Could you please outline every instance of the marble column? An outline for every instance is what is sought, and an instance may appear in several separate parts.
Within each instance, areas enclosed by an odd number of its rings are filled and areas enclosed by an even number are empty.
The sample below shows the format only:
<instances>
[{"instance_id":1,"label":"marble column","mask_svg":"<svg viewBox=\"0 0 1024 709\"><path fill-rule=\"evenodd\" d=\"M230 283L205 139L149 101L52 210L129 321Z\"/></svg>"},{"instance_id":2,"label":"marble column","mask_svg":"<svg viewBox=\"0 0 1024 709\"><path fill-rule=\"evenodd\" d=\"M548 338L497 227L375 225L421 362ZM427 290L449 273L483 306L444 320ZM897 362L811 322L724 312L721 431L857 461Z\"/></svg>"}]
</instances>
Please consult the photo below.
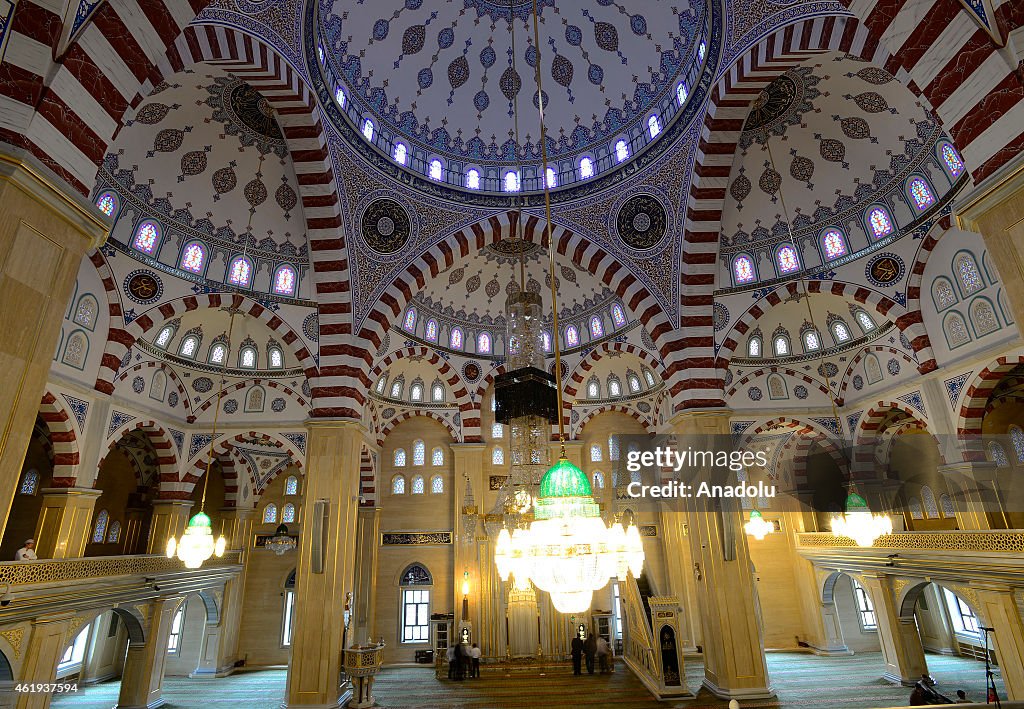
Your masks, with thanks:
<instances>
[{"instance_id":1,"label":"marble column","mask_svg":"<svg viewBox=\"0 0 1024 709\"><path fill-rule=\"evenodd\" d=\"M376 598L375 587L378 564L378 554L380 547L380 508L368 507L360 507L358 511L357 554L357 565L354 600L355 604L351 638L352 642L363 644L369 640L379 638L380 634L376 630Z\"/></svg>"},{"instance_id":2,"label":"marble column","mask_svg":"<svg viewBox=\"0 0 1024 709\"><path fill-rule=\"evenodd\" d=\"M668 595L674 595L679 601L677 618L680 632L679 643L685 653L695 653L697 645L701 643L699 628L699 614L695 597L694 575L690 571L692 564L688 539L685 534L686 516L684 512L663 509L658 512L668 584Z\"/></svg>"},{"instance_id":3,"label":"marble column","mask_svg":"<svg viewBox=\"0 0 1024 709\"><path fill-rule=\"evenodd\" d=\"M0 369L4 374L0 388L0 418L2 425L0 441L0 521L5 525L18 483L23 462L59 337L63 318L83 255L87 250L104 243L108 228L98 210L67 189L43 166L23 152L4 146L0 151L0 304L0 333Z\"/></svg>"},{"instance_id":4,"label":"marble column","mask_svg":"<svg viewBox=\"0 0 1024 709\"><path fill-rule=\"evenodd\" d=\"M861 583L868 593L874 606L878 631L885 667L883 678L891 682L911 686L924 675L928 673L923 647L913 613L904 618L897 604L897 595L892 586L891 579L883 574L864 574L861 578Z\"/></svg>"},{"instance_id":5,"label":"marble column","mask_svg":"<svg viewBox=\"0 0 1024 709\"><path fill-rule=\"evenodd\" d=\"M764 651L760 610L746 536L742 529L742 510L738 504L731 506L724 500L694 498L687 512L690 544L696 582L696 595L700 608L705 668L703 685L718 697L738 700L770 697L774 695L770 684ZM681 413L673 419L672 426L680 448L689 446L696 450L720 450L731 447L730 411L723 409L708 409ZM693 480L695 487L703 480L712 481L710 471L704 471Z\"/></svg>"},{"instance_id":6,"label":"marble column","mask_svg":"<svg viewBox=\"0 0 1024 709\"><path fill-rule=\"evenodd\" d=\"M120 692L116 709L146 709L163 704L162 693L162 684L167 653L167 646L174 616L184 597L178 596L159 598L149 603L149 620L144 643L130 642L128 648L122 673Z\"/></svg>"},{"instance_id":7,"label":"marble column","mask_svg":"<svg viewBox=\"0 0 1024 709\"><path fill-rule=\"evenodd\" d=\"M362 432L358 424L351 421L316 419L307 422L308 437L304 503L305 509L298 558L292 656L287 680L286 703L288 708L336 707L343 698L339 685L341 668L342 640L345 629L344 611L347 593L353 591L355 580L354 564L357 526Z\"/></svg>"},{"instance_id":8,"label":"marble column","mask_svg":"<svg viewBox=\"0 0 1024 709\"><path fill-rule=\"evenodd\" d=\"M971 586L976 592L979 620L987 626L995 629L988 637L994 650L1007 695L1000 698L1012 701L1024 701L1024 621L1016 601L1014 589L998 584L972 583Z\"/></svg>"},{"instance_id":9,"label":"marble column","mask_svg":"<svg viewBox=\"0 0 1024 709\"><path fill-rule=\"evenodd\" d=\"M36 550L39 558L63 559L83 557L86 544L90 542L95 504L102 491L96 488L46 488L42 490L42 504L35 532Z\"/></svg>"},{"instance_id":10,"label":"marble column","mask_svg":"<svg viewBox=\"0 0 1024 709\"><path fill-rule=\"evenodd\" d=\"M26 683L51 683L56 681L57 665L71 639L69 635L73 615L71 611L37 618L32 621L24 660L15 681ZM44 709L50 705L50 694L43 692L37 693L17 693L15 707L19 709Z\"/></svg>"},{"instance_id":11,"label":"marble column","mask_svg":"<svg viewBox=\"0 0 1024 709\"><path fill-rule=\"evenodd\" d=\"M187 524L193 504L192 500L154 500L146 554L165 554L168 539L173 536L179 540Z\"/></svg>"}]
</instances>

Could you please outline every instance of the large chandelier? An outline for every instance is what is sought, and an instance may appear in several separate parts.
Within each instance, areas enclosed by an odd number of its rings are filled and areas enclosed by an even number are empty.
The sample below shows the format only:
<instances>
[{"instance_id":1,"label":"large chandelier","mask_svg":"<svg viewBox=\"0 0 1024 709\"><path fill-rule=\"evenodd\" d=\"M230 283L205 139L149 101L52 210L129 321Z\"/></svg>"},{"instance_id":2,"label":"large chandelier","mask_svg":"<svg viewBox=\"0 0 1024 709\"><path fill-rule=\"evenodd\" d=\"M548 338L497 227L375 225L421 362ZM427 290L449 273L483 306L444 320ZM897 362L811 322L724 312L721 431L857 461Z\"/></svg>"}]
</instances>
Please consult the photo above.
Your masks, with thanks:
<instances>
[{"instance_id":1,"label":"large chandelier","mask_svg":"<svg viewBox=\"0 0 1024 709\"><path fill-rule=\"evenodd\" d=\"M865 499L855 492L851 491L846 500L846 509L845 514L833 516L831 520L831 529L837 535L852 538L860 547L872 547L879 536L893 533L892 520L886 515L873 515Z\"/></svg>"},{"instance_id":2,"label":"large chandelier","mask_svg":"<svg viewBox=\"0 0 1024 709\"><path fill-rule=\"evenodd\" d=\"M745 523L744 528L745 532L759 541L764 539L767 535L774 532L774 525L763 518L762 514L759 510L755 509L751 511L749 521Z\"/></svg>"}]
</instances>

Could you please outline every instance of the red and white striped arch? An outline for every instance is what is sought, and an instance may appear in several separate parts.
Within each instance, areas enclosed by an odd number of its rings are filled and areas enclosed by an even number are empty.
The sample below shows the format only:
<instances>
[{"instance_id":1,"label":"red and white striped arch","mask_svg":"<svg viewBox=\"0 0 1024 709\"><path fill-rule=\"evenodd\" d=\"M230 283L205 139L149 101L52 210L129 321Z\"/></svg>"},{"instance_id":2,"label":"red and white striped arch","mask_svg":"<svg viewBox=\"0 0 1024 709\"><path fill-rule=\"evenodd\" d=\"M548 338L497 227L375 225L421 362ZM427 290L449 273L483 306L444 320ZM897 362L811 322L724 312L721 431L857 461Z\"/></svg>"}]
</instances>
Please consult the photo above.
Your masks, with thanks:
<instances>
[{"instance_id":1,"label":"red and white striped arch","mask_svg":"<svg viewBox=\"0 0 1024 709\"><path fill-rule=\"evenodd\" d=\"M308 410L309 404L301 393L284 384L274 380L255 378L238 382L224 389L224 395L245 389L254 386L263 386L280 391L294 400ZM194 423L198 417L215 405L219 397L219 392L215 392L194 410L194 414L187 417L187 423Z\"/></svg>"},{"instance_id":2,"label":"red and white striped arch","mask_svg":"<svg viewBox=\"0 0 1024 709\"><path fill-rule=\"evenodd\" d=\"M575 428L575 433L572 437L577 440L583 435L585 427L592 419L602 414L612 412L619 412L630 416L643 426L645 431L649 433L655 430L655 424L648 416L629 406L617 404L605 404L596 407L586 413Z\"/></svg>"},{"instance_id":3,"label":"red and white striped arch","mask_svg":"<svg viewBox=\"0 0 1024 709\"><path fill-rule=\"evenodd\" d=\"M461 437L465 440L472 440L467 437L473 435L480 437L480 417L479 410L470 398L468 390L460 375L435 351L423 345L398 349L381 358L371 371L369 377L370 382L376 383L380 376L397 362L403 359L419 358L437 369L438 377L445 382L456 404L458 403L463 432Z\"/></svg>"},{"instance_id":4,"label":"red and white striped arch","mask_svg":"<svg viewBox=\"0 0 1024 709\"><path fill-rule=\"evenodd\" d=\"M783 445L783 453L777 458L778 462L791 455L794 462L793 481L796 491L808 491L807 464L810 453L815 444L827 452L843 475L847 474L849 465L841 449L841 444L833 433L815 422L794 417L778 416L761 423L751 430L745 431L739 442L738 449L743 449L749 446L758 435L769 435L779 429L791 431L792 435ZM778 477L778 470L771 473Z\"/></svg>"},{"instance_id":5,"label":"red and white striped arch","mask_svg":"<svg viewBox=\"0 0 1024 709\"><path fill-rule=\"evenodd\" d=\"M396 427L403 422L416 417L426 417L434 420L441 424L450 434L454 442L463 442L460 433L453 424L434 411L426 409L408 409L398 413L390 420L382 423L381 429L378 435L378 446L382 446L387 437L393 430Z\"/></svg>"},{"instance_id":6,"label":"red and white striped arch","mask_svg":"<svg viewBox=\"0 0 1024 709\"><path fill-rule=\"evenodd\" d=\"M47 438L52 448L53 477L52 482L53 487L73 487L77 483L80 459L79 445L72 419L63 403L50 391L44 391L39 408L39 416L45 424L48 430Z\"/></svg>"},{"instance_id":7,"label":"red and white striped arch","mask_svg":"<svg viewBox=\"0 0 1024 709\"><path fill-rule=\"evenodd\" d=\"M373 463L374 459L367 447L363 445L360 452L360 506L372 508L376 505L377 495L377 490L376 473Z\"/></svg>"},{"instance_id":8,"label":"red and white striped arch","mask_svg":"<svg viewBox=\"0 0 1024 709\"><path fill-rule=\"evenodd\" d=\"M911 366L917 365L904 351L885 345L869 345L860 350L856 356L852 359L847 367L840 385L836 404L843 405L849 387L858 364L870 353L892 355L900 358Z\"/></svg>"},{"instance_id":9,"label":"red and white striped arch","mask_svg":"<svg viewBox=\"0 0 1024 709\"><path fill-rule=\"evenodd\" d=\"M964 444L964 461L984 462L986 458L982 438L982 425L988 403L993 391L1006 376L1010 372L1024 363L1024 353L1019 353L1001 356L989 364L974 376L969 385L965 388L957 420L957 432Z\"/></svg>"},{"instance_id":10,"label":"red and white striped arch","mask_svg":"<svg viewBox=\"0 0 1024 709\"><path fill-rule=\"evenodd\" d=\"M182 401L186 411L190 416L192 410L191 403L186 389L173 368L167 366L161 362L149 360L131 366L120 372L115 380L115 385L125 380L134 373L140 372L144 370L155 369L162 369L178 391L180 401Z\"/></svg>"},{"instance_id":11,"label":"red and white striped arch","mask_svg":"<svg viewBox=\"0 0 1024 709\"><path fill-rule=\"evenodd\" d=\"M606 341L599 346L589 351L585 357L580 360L571 372L564 385L564 391L566 399L572 399L577 396L587 375L593 368L595 364L611 352L624 353L634 355L653 372L655 372L664 379L666 372L660 361L645 349L634 344L611 341Z\"/></svg>"},{"instance_id":12,"label":"red and white striped arch","mask_svg":"<svg viewBox=\"0 0 1024 709\"><path fill-rule=\"evenodd\" d=\"M885 466L885 460L879 456L885 442L884 432L891 427L901 428L910 423L921 425L915 427L926 431L930 430L928 422L924 415L903 402L889 399L877 401L869 406L859 421L854 436L853 478L863 480L879 478L879 470ZM942 463L941 447L936 442Z\"/></svg>"},{"instance_id":13,"label":"red and white striped arch","mask_svg":"<svg viewBox=\"0 0 1024 709\"><path fill-rule=\"evenodd\" d=\"M234 482L230 491L232 502L237 505L240 489L237 480L237 465L242 464L248 472L254 495L254 505L263 489L257 489L256 471L251 470L240 456L235 458L235 449L256 442L288 452L292 461L298 468L302 468L305 458L292 442L274 434L252 431L219 438L212 446L212 456L221 462L223 471L224 460L231 459L234 463L231 472L235 474ZM164 499L189 499L196 485L206 473L207 464L211 451L210 447L204 447L184 468L180 476L176 476L173 481L162 482L160 496ZM226 488L225 493L226 502L229 494L227 479L227 471L224 471Z\"/></svg>"},{"instance_id":14,"label":"red and white striped arch","mask_svg":"<svg viewBox=\"0 0 1024 709\"><path fill-rule=\"evenodd\" d=\"M822 382L809 376L805 372L800 372L786 366L770 365L752 371L733 383L725 394L730 397L735 395L739 388L747 384L760 377L775 373L783 374L792 379L810 385L827 397L830 396L828 390Z\"/></svg>"},{"instance_id":15,"label":"red and white striped arch","mask_svg":"<svg viewBox=\"0 0 1024 709\"><path fill-rule=\"evenodd\" d=\"M101 468L106 457L110 450L114 449L126 434L139 429L145 434L157 456L158 480L161 488L167 483L177 481L179 463L175 445L171 436L163 425L153 420L133 420L124 424L111 433L107 439L107 451L101 459L97 468ZM97 477L94 486L99 482Z\"/></svg>"}]
</instances>

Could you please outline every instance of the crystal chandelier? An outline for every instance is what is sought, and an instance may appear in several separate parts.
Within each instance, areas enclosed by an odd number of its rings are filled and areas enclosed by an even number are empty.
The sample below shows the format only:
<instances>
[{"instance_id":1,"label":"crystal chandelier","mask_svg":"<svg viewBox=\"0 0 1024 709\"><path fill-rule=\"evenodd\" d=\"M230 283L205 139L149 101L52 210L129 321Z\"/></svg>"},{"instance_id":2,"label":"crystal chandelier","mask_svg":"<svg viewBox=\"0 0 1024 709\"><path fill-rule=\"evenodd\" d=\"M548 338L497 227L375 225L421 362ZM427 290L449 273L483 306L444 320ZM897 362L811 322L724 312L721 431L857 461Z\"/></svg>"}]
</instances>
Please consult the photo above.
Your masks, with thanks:
<instances>
[{"instance_id":1,"label":"crystal chandelier","mask_svg":"<svg viewBox=\"0 0 1024 709\"><path fill-rule=\"evenodd\" d=\"M774 531L774 525L763 518L761 512L756 509L751 511L749 520L744 526L746 533L758 540L763 540L766 536Z\"/></svg>"},{"instance_id":2,"label":"crystal chandelier","mask_svg":"<svg viewBox=\"0 0 1024 709\"><path fill-rule=\"evenodd\" d=\"M852 538L860 547L872 547L879 536L893 533L892 520L886 515L873 515L865 499L855 492L851 491L846 500L846 510L845 514L833 516L831 520L831 529L837 535Z\"/></svg>"},{"instance_id":3,"label":"crystal chandelier","mask_svg":"<svg viewBox=\"0 0 1024 709\"><path fill-rule=\"evenodd\" d=\"M288 533L288 528L286 524L281 524L276 528L274 536L269 539L265 544L265 548L280 556L296 548L297 544L295 539Z\"/></svg>"}]
</instances>

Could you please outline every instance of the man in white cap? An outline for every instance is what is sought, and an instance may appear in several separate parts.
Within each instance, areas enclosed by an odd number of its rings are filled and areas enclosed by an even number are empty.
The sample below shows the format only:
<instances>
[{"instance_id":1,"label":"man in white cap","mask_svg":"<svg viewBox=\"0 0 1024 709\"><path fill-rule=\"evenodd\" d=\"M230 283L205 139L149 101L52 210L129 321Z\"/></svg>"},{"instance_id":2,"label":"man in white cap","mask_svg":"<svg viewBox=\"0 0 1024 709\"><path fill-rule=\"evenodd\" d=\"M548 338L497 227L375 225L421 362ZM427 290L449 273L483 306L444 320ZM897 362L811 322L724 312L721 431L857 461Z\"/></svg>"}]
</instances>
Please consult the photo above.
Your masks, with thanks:
<instances>
[{"instance_id":1,"label":"man in white cap","mask_svg":"<svg viewBox=\"0 0 1024 709\"><path fill-rule=\"evenodd\" d=\"M34 550L35 544L34 539L27 539L22 547L16 551L15 561L24 561L37 560L37 556Z\"/></svg>"}]
</instances>

